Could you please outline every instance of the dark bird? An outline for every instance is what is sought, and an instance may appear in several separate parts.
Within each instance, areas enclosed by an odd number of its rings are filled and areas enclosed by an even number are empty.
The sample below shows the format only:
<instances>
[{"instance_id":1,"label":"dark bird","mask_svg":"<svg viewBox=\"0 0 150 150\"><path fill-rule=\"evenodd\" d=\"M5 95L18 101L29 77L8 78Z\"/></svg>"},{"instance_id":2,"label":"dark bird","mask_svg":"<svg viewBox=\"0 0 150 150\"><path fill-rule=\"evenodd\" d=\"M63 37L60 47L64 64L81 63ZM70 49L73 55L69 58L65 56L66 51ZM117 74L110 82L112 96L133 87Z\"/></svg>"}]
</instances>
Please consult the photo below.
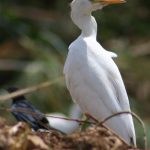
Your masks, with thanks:
<instances>
[{"instance_id":1,"label":"dark bird","mask_svg":"<svg viewBox=\"0 0 150 150\"><path fill-rule=\"evenodd\" d=\"M52 128L51 128L47 119L44 114L37 109L30 103L26 100L25 96L21 95L22 96L19 96L12 98L12 101L11 108L13 116L19 121L25 122L29 124L31 127L32 128L36 131L39 129L47 129L45 130L54 129ZM6 89L9 93L12 93L18 90L19 89L15 87L11 87Z\"/></svg>"}]
</instances>

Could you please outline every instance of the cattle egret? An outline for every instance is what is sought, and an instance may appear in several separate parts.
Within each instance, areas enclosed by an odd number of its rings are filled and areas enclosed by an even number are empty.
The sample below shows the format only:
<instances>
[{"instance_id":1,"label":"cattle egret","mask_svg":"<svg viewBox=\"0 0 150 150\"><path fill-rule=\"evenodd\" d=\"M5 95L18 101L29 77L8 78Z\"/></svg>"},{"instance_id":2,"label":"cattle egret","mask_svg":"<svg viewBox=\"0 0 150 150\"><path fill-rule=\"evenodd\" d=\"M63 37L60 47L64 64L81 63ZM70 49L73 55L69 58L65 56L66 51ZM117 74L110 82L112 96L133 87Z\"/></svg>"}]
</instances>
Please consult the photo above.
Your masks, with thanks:
<instances>
[{"instance_id":1,"label":"cattle egret","mask_svg":"<svg viewBox=\"0 0 150 150\"><path fill-rule=\"evenodd\" d=\"M124 84L121 76L117 66L112 58L118 56L114 53L106 50L98 43L96 39L97 35L97 24L95 18L91 14L92 12L102 8L107 5L110 4L124 3L124 0L73 0L71 4L71 17L75 25L77 25L81 32L80 36L76 40L71 43L68 54L65 64L64 69L65 78L67 87L71 95L73 100L79 105L83 112L89 114L95 118L100 121L118 112L125 111L130 111L130 107L128 98ZM106 122L106 125L110 128L115 132L129 144L136 145L136 139L134 126L132 116L129 114L124 114L113 118Z\"/></svg>"}]
</instances>

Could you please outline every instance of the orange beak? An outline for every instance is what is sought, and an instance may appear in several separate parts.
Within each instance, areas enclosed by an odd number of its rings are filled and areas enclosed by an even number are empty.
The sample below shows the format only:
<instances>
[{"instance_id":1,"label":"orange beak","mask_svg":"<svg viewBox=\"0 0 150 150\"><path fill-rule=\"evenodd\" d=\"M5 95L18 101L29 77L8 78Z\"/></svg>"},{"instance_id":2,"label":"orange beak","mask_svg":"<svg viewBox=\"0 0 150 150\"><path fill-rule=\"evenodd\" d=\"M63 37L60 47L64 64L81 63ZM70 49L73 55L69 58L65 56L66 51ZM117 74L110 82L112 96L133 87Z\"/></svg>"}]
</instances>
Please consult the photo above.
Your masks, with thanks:
<instances>
[{"instance_id":1,"label":"orange beak","mask_svg":"<svg viewBox=\"0 0 150 150\"><path fill-rule=\"evenodd\" d=\"M123 0L93 0L94 3L98 3L109 4L116 4L125 3L127 1Z\"/></svg>"}]
</instances>

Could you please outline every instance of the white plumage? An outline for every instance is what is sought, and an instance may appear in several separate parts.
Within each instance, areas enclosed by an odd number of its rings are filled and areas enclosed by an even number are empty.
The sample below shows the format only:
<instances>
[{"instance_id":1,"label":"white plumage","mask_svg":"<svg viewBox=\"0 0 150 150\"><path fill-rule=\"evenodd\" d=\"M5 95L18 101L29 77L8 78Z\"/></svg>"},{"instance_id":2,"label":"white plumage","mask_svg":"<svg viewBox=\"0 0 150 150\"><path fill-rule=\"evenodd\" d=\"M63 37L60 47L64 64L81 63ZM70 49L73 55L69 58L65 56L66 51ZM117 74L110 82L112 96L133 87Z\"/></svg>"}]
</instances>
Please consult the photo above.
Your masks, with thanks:
<instances>
[{"instance_id":1,"label":"white plumage","mask_svg":"<svg viewBox=\"0 0 150 150\"><path fill-rule=\"evenodd\" d=\"M115 53L107 51L98 43L96 39L97 33L97 24L94 17L91 14L91 12L100 9L104 6L110 4L121 3L125 1L121 0L74 0L71 4L71 17L73 21L81 30L81 34L69 47L69 51L64 68L65 79L68 90L69 90L73 100L79 105L84 113L88 113L100 121L113 114L118 112L125 111L130 111L129 101L123 81L117 66L114 62L112 58L117 56ZM128 143L136 145L136 140L135 133L132 116L128 114L124 114L111 119L105 124L114 131Z\"/></svg>"},{"instance_id":2,"label":"white plumage","mask_svg":"<svg viewBox=\"0 0 150 150\"><path fill-rule=\"evenodd\" d=\"M64 118L68 118L67 116L61 113L50 113L52 114L47 114L47 118L51 126L52 127L63 132L63 133L70 134L76 131L79 127L79 123L74 121L62 119ZM80 119L82 115L81 109L80 109L78 105L74 104L71 108L69 114L69 118L74 119ZM60 117L61 118L56 118L48 117L48 115L56 117Z\"/></svg>"}]
</instances>

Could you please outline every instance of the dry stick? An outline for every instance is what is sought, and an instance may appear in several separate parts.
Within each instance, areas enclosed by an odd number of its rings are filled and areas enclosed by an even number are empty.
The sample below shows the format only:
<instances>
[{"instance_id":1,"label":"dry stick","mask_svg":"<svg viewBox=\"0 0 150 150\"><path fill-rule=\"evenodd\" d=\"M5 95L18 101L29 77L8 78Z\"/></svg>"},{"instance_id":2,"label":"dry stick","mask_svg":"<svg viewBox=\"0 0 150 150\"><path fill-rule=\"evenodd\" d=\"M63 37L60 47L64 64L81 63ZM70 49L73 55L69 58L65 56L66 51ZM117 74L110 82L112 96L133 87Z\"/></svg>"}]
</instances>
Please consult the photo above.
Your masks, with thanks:
<instances>
[{"instance_id":1,"label":"dry stick","mask_svg":"<svg viewBox=\"0 0 150 150\"><path fill-rule=\"evenodd\" d=\"M59 77L57 78L52 81L47 81L40 84L36 85L26 88L19 90L10 94L8 94L0 96L0 101L4 101L15 97L30 93L41 89L46 88L63 79L63 77Z\"/></svg>"},{"instance_id":2,"label":"dry stick","mask_svg":"<svg viewBox=\"0 0 150 150\"><path fill-rule=\"evenodd\" d=\"M50 115L45 115L48 117L59 119L70 121L74 121L75 122L80 123L93 124L97 124L94 122L88 121L77 119L68 118L62 117L58 117Z\"/></svg>"},{"instance_id":3,"label":"dry stick","mask_svg":"<svg viewBox=\"0 0 150 150\"><path fill-rule=\"evenodd\" d=\"M20 112L32 115L33 116L37 116L37 113L36 113L32 111L27 110L29 109L23 108L18 108L14 109L8 108L0 108L0 110L2 110L10 112ZM62 117L58 117L50 115L45 115L45 116L53 118L61 119L69 121L73 121L79 123L95 124L97 123L94 122L81 120L79 119L74 119Z\"/></svg>"},{"instance_id":4,"label":"dry stick","mask_svg":"<svg viewBox=\"0 0 150 150\"><path fill-rule=\"evenodd\" d=\"M48 130L51 130L59 132L64 135L65 135L65 133L52 127L49 128L48 126L44 124L39 120L38 119L38 114L35 112L27 110L29 109L23 108L18 108L14 109L8 108L4 108L0 107L0 110L8 111L9 112L19 112L29 114L33 116L37 117L37 122ZM62 117L57 117L49 115L44 115L46 118L46 116L54 118L63 119L63 120L72 121L79 123L96 124L95 122L86 121L77 119L74 119Z\"/></svg>"},{"instance_id":5,"label":"dry stick","mask_svg":"<svg viewBox=\"0 0 150 150\"><path fill-rule=\"evenodd\" d=\"M102 125L107 121L113 118L114 117L119 116L117 115L130 114L142 125L144 134L144 144L145 150L147 150L147 141L146 132L146 128L144 123L140 117L134 113L129 111L125 111L123 112L119 112L112 115L106 118L98 124L101 125Z\"/></svg>"}]
</instances>

